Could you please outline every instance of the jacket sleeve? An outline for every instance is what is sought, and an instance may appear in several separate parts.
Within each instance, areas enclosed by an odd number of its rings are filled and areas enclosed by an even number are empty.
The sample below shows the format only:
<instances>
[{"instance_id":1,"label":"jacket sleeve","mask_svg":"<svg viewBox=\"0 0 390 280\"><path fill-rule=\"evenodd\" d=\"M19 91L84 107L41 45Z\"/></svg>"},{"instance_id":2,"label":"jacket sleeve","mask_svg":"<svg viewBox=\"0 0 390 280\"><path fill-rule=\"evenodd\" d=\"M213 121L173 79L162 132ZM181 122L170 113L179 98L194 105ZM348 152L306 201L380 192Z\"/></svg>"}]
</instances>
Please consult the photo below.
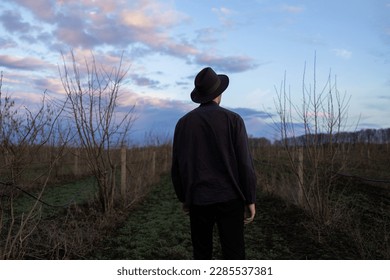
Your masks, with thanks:
<instances>
[{"instance_id":1,"label":"jacket sleeve","mask_svg":"<svg viewBox=\"0 0 390 280\"><path fill-rule=\"evenodd\" d=\"M251 156L249 147L248 138L244 122L243 122L242 118L239 118L237 124L235 149L238 167L240 188L245 198L247 204L255 203L256 199L256 176L253 164L252 156Z\"/></svg>"}]
</instances>

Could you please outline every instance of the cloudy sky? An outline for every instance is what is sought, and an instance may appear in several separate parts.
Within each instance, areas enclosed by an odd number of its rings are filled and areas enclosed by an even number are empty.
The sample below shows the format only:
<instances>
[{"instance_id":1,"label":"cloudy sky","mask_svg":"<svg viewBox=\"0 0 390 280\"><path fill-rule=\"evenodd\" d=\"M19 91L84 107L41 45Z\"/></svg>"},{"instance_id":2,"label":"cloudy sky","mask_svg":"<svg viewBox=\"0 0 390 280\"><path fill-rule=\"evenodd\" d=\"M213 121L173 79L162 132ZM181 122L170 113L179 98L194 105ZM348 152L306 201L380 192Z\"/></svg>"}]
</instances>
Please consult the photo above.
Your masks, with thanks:
<instances>
[{"instance_id":1,"label":"cloudy sky","mask_svg":"<svg viewBox=\"0 0 390 280\"><path fill-rule=\"evenodd\" d=\"M195 76L203 67L212 66L216 72L227 74L230 78L230 85L223 97L222 105L239 113L245 120L249 135L277 138L270 116L276 117L276 93L285 74L294 104L302 102L302 84L304 68L306 63L306 84L308 88L314 87L314 61L316 56L316 87L321 88L329 76L337 80L337 89L350 98L348 116L351 128L390 128L390 0L329 0L325 1L301 0L214 0L167 0L1 0L0 5L0 69L3 73L3 90L27 104L39 100L44 90L51 94L63 94L58 66L62 64L62 53L73 51L81 62L93 53L98 62L109 67L116 66L122 54L125 62L130 68L125 85L122 89L121 106L135 106L137 120L133 128L133 137L139 139L148 134L172 135L173 128L178 118L196 106L189 98Z\"/></svg>"}]
</instances>

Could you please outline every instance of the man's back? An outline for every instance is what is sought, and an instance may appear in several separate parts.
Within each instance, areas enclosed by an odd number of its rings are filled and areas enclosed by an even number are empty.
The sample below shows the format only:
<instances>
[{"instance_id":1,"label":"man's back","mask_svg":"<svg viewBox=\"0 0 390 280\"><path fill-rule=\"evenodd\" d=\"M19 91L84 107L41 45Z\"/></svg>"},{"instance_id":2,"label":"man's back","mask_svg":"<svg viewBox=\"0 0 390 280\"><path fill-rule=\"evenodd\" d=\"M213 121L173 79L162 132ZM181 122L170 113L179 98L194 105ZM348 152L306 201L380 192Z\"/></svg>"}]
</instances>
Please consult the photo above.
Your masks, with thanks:
<instances>
[{"instance_id":1,"label":"man's back","mask_svg":"<svg viewBox=\"0 0 390 280\"><path fill-rule=\"evenodd\" d=\"M177 168L173 168L172 173L176 192L181 201L190 204L203 205L227 201L234 199L251 200L254 196L249 187L254 184L254 174L248 174L252 169L252 162L249 155L246 131L242 118L237 114L221 107L216 103L212 101L201 105L180 119L175 129L174 146L174 164Z\"/></svg>"}]
</instances>

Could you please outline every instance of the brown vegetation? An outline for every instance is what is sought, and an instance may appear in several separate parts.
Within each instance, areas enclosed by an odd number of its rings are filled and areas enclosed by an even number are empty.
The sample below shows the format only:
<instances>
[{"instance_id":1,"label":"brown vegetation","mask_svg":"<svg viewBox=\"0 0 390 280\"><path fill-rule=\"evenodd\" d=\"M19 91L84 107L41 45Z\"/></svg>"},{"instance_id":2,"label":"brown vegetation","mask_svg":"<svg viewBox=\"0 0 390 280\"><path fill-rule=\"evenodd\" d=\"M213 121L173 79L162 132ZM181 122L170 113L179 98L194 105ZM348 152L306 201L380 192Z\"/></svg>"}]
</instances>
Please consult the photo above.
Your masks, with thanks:
<instances>
[{"instance_id":1,"label":"brown vegetation","mask_svg":"<svg viewBox=\"0 0 390 280\"><path fill-rule=\"evenodd\" d=\"M285 149L277 145L269 145L261 146L253 144L257 147L254 151L254 159L257 172L258 184L262 191L280 197L287 203L300 206L312 219L305 221L305 226L313 240L317 242L333 243L332 246L341 240L348 240L351 251L358 251L355 258L368 259L388 259L390 255L389 232L388 228L390 223L390 172L388 168L390 161L390 155L385 144L357 144L350 147L348 161L341 172L330 174L333 179L326 197L327 202L328 219L321 220L308 209L301 206L297 198L300 182L297 175L291 169L290 160ZM304 170L310 170L309 162L304 162ZM321 183L329 178L320 177ZM366 157L368 148L370 152L370 158ZM299 163L299 155L296 155L295 160ZM321 176L328 176L324 172Z\"/></svg>"}]
</instances>

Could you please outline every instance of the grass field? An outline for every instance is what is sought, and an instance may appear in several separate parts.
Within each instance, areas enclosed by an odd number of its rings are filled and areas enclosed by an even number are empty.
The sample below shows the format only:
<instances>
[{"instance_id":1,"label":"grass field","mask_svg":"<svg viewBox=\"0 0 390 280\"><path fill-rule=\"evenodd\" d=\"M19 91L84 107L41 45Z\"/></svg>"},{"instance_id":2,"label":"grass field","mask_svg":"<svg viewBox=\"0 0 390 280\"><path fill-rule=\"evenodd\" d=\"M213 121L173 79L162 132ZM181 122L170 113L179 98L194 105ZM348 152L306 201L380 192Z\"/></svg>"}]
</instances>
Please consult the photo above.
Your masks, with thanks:
<instances>
[{"instance_id":1,"label":"grass field","mask_svg":"<svg viewBox=\"0 0 390 280\"><path fill-rule=\"evenodd\" d=\"M189 222L188 217L182 212L180 204L175 197L169 177L164 177L160 184L156 185L148 198L133 211L119 228L112 231L96 248L87 258L93 259L192 259L192 250L190 241ZM245 232L247 259L360 259L359 253L347 236L340 233L334 240L332 236L325 236L322 243L315 241L307 227L311 222L302 210L287 204L275 197L260 193L257 202L257 216L253 223L247 226ZM221 258L220 250L217 237L215 237L214 256L217 259Z\"/></svg>"},{"instance_id":2,"label":"grass field","mask_svg":"<svg viewBox=\"0 0 390 280\"><path fill-rule=\"evenodd\" d=\"M16 237L15 254L7 256L12 259L192 259L192 253L189 226L189 218L183 213L174 193L170 178L166 170L158 172L153 183L143 178L130 177L142 194L137 202L128 207L118 206L114 212L102 214L96 199L97 185L95 179L88 177L47 186L41 199L54 207L39 203L21 232L18 227L24 220L28 211L36 201L25 194L19 193L10 206L10 197L5 195L1 196L2 223L0 227L0 247L5 244L7 235ZM257 214L254 222L245 228L246 254L249 259L390 259L390 193L387 183L366 182L352 177L338 178L337 209L341 215L329 224L319 224L308 213L271 190L277 190L285 192L289 185L295 183L290 178L290 171L280 164L283 156L273 156L269 149L259 154L255 163L258 174ZM361 153L357 153L358 169L353 169L359 176L377 178L388 178L388 159L383 150L378 150L377 157L372 151L369 158L360 158ZM215 231L214 258L221 259L221 254L217 234ZM11 223L12 211L7 211L6 205L13 209L15 220ZM146 172L149 163L145 161L142 165ZM38 190L31 190L32 194L37 195ZM157 166L167 166L167 164L157 164ZM168 159L167 153L162 157Z\"/></svg>"},{"instance_id":3,"label":"grass field","mask_svg":"<svg viewBox=\"0 0 390 280\"><path fill-rule=\"evenodd\" d=\"M43 209L42 213L44 218L50 218L50 216L55 217L59 215L63 212L65 208L72 204L82 204L92 200L95 192L96 192L96 186L94 178L91 177L73 182L62 184L48 188L43 194L41 198L42 201L49 204L49 205L42 204ZM36 200L32 197L24 194L16 200L15 207L15 214L17 215L24 212L31 207L31 206ZM38 193L33 193L34 196L38 196Z\"/></svg>"}]
</instances>

